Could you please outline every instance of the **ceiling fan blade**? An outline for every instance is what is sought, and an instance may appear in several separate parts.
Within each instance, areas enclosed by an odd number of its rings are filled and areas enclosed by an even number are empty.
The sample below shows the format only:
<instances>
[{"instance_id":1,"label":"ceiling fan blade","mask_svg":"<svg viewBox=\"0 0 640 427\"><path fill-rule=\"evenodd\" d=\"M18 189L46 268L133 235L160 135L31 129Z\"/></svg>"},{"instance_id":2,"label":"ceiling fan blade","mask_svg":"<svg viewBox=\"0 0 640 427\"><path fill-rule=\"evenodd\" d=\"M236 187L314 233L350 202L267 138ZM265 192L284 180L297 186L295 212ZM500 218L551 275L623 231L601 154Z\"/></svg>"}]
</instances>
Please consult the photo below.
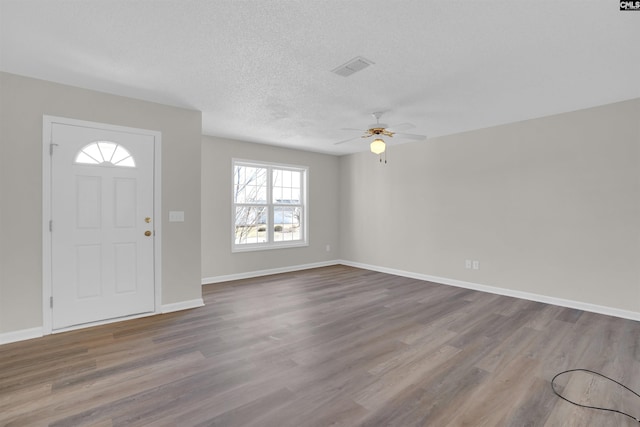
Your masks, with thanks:
<instances>
[{"instance_id":1,"label":"ceiling fan blade","mask_svg":"<svg viewBox=\"0 0 640 427\"><path fill-rule=\"evenodd\" d=\"M415 125L407 122L408 123L402 123L394 125L388 128L387 130L396 133L396 132L400 132L411 129L415 127Z\"/></svg>"},{"instance_id":2,"label":"ceiling fan blade","mask_svg":"<svg viewBox=\"0 0 640 427\"><path fill-rule=\"evenodd\" d=\"M338 145L352 141L357 140L361 138L360 136L352 138L351 138L341 141L334 143L334 145Z\"/></svg>"},{"instance_id":3,"label":"ceiling fan blade","mask_svg":"<svg viewBox=\"0 0 640 427\"><path fill-rule=\"evenodd\" d=\"M348 131L356 131L363 132L366 131L362 129L350 128L341 128L341 130Z\"/></svg>"},{"instance_id":4,"label":"ceiling fan blade","mask_svg":"<svg viewBox=\"0 0 640 427\"><path fill-rule=\"evenodd\" d=\"M394 134L396 135L403 138L417 140L426 140L427 136L426 135L422 135L403 133L399 132Z\"/></svg>"}]
</instances>

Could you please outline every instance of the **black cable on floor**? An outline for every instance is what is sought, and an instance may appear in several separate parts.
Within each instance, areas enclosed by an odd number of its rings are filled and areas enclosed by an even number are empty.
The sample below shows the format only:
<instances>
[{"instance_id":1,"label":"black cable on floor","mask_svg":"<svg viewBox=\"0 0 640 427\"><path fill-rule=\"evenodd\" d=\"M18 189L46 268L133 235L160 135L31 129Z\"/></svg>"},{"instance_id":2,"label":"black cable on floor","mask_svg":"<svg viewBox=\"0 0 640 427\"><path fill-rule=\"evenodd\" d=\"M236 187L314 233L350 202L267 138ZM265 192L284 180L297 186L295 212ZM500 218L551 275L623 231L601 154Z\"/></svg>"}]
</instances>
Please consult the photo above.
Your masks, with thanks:
<instances>
[{"instance_id":1,"label":"black cable on floor","mask_svg":"<svg viewBox=\"0 0 640 427\"><path fill-rule=\"evenodd\" d=\"M567 373L580 371L589 373L600 376L621 386L631 392L635 395L640 398L640 394L621 383L600 373L586 369L571 369L559 373L555 375L551 381L551 387L553 391L557 396L566 401L577 406L586 408L599 410L612 412L624 415L640 423L640 419L637 418L627 413L614 409L598 407L588 405L584 405L570 400L560 394L556 391L554 382L556 378L562 375Z\"/></svg>"}]
</instances>

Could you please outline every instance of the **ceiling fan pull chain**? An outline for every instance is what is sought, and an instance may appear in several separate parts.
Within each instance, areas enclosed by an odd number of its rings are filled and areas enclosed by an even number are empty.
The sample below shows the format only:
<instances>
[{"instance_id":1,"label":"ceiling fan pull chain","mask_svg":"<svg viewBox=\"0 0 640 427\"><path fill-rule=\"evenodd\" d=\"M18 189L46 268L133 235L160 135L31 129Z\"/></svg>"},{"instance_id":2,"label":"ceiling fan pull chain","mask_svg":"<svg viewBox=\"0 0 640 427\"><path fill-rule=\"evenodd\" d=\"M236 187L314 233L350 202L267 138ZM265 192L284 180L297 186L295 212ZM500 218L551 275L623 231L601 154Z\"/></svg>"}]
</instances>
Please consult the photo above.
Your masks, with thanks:
<instances>
[{"instance_id":1,"label":"ceiling fan pull chain","mask_svg":"<svg viewBox=\"0 0 640 427\"><path fill-rule=\"evenodd\" d=\"M386 149L384 152L379 154L379 162L382 163L383 161L383 155L384 157L384 164L387 164Z\"/></svg>"}]
</instances>

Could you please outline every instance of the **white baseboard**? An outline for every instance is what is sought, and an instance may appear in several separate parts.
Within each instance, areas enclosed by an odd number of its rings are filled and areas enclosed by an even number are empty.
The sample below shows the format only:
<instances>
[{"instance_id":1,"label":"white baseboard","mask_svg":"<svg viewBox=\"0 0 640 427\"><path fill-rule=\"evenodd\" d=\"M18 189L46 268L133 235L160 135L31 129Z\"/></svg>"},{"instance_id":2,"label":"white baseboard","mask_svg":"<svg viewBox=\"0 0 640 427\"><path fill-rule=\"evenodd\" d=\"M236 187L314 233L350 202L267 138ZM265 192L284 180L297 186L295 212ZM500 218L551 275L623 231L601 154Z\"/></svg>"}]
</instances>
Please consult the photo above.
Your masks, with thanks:
<instances>
[{"instance_id":1,"label":"white baseboard","mask_svg":"<svg viewBox=\"0 0 640 427\"><path fill-rule=\"evenodd\" d=\"M228 281L244 279L270 275L290 272L335 265L342 263L337 260L332 260L328 261L314 263L290 266L270 269L253 271L227 275L208 277L202 278L202 285L224 282Z\"/></svg>"},{"instance_id":2,"label":"white baseboard","mask_svg":"<svg viewBox=\"0 0 640 427\"><path fill-rule=\"evenodd\" d=\"M203 278L202 284L215 283L296 271L340 264L390 274L474 290L539 302L633 320L640 321L640 313L631 311L577 301L558 298L537 294L484 285L475 283L412 272L344 260L334 260L330 261L235 274ZM41 337L44 335L42 326L10 332L0 333L0 345ZM160 313L167 313L205 306L202 298L162 305Z\"/></svg>"},{"instance_id":3,"label":"white baseboard","mask_svg":"<svg viewBox=\"0 0 640 427\"><path fill-rule=\"evenodd\" d=\"M161 313L167 313L189 309L200 307L204 306L204 302L202 298L192 300L177 302L178 303L165 304L161 306Z\"/></svg>"},{"instance_id":4,"label":"white baseboard","mask_svg":"<svg viewBox=\"0 0 640 427\"><path fill-rule=\"evenodd\" d=\"M611 307L598 305L577 301L558 298L532 293L484 285L475 283L406 271L349 261L343 260L337 261L343 265L375 271L447 285L512 297L539 302L601 314L633 320L640 321L640 313Z\"/></svg>"},{"instance_id":5,"label":"white baseboard","mask_svg":"<svg viewBox=\"0 0 640 427\"><path fill-rule=\"evenodd\" d=\"M32 328L9 332L4 333L0 333L0 344L6 344L35 338L39 338L43 336L43 327L36 327Z\"/></svg>"}]
</instances>

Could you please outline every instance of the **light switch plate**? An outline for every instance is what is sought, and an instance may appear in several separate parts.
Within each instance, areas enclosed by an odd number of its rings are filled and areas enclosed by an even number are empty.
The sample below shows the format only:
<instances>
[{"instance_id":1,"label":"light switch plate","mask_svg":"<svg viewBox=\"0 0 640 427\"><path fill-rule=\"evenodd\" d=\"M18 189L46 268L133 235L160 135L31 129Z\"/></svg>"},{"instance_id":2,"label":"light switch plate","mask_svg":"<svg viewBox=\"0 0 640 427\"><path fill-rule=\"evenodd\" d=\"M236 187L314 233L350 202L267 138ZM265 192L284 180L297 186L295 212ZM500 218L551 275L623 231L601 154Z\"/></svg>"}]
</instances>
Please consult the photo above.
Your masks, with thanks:
<instances>
[{"instance_id":1,"label":"light switch plate","mask_svg":"<svg viewBox=\"0 0 640 427\"><path fill-rule=\"evenodd\" d=\"M184 222L184 211L169 211L169 222Z\"/></svg>"}]
</instances>

